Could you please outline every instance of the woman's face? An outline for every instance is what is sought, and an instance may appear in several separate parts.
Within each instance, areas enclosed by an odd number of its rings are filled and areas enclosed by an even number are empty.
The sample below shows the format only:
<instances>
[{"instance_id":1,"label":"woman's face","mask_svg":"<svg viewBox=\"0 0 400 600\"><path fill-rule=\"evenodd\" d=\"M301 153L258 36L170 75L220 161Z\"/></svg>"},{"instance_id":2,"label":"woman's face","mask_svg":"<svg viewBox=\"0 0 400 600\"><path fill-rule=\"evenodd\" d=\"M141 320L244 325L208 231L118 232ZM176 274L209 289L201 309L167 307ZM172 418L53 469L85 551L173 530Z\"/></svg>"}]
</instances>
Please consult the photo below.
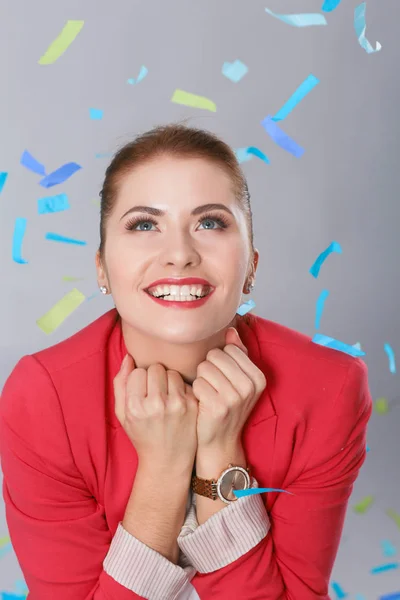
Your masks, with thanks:
<instances>
[{"instance_id":1,"label":"woman's face","mask_svg":"<svg viewBox=\"0 0 400 600\"><path fill-rule=\"evenodd\" d=\"M112 294L115 305L125 323L144 334L174 343L190 343L206 339L230 324L242 300L242 289L251 268L251 252L245 217L236 202L230 178L221 168L201 158L161 157L150 161L132 171L121 180L115 207L107 225L104 265L96 256L99 285L106 285ZM187 309L156 302L144 290L158 279L169 278L198 277L207 280L215 289L206 302L195 308ZM200 206L219 203L219 209L200 210ZM150 215L143 207L163 211L162 215ZM218 220L223 218L226 227Z\"/></svg>"}]
</instances>

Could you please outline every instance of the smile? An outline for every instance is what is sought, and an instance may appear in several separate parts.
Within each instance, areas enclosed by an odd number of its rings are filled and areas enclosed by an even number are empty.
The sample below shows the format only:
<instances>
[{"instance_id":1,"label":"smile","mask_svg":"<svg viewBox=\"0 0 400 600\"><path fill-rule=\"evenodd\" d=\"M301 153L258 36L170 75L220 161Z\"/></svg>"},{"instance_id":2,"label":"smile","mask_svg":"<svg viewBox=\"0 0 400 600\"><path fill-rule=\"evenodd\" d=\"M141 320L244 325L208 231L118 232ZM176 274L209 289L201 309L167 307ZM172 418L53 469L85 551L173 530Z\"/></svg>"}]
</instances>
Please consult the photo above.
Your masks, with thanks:
<instances>
[{"instance_id":1,"label":"smile","mask_svg":"<svg viewBox=\"0 0 400 600\"><path fill-rule=\"evenodd\" d=\"M206 289L203 293L204 295L199 296L187 294L183 295L179 294L169 294L157 297L157 296L151 294L148 290L144 290L148 297L157 303L165 307L176 308L196 308L201 306L207 302L207 301L212 295L215 289L216 288L210 288L207 292Z\"/></svg>"}]
</instances>

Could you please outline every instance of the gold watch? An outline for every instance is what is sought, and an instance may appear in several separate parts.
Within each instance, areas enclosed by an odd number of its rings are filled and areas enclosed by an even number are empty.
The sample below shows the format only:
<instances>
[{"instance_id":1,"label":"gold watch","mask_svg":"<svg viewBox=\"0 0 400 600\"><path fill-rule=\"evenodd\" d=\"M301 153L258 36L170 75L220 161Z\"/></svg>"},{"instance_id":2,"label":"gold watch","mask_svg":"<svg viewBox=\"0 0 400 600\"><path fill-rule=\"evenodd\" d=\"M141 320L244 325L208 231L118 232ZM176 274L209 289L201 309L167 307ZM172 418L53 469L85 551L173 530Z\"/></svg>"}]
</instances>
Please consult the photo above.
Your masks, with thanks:
<instances>
[{"instance_id":1,"label":"gold watch","mask_svg":"<svg viewBox=\"0 0 400 600\"><path fill-rule=\"evenodd\" d=\"M209 480L200 478L194 475L191 481L191 488L194 493L208 498L214 500L221 499L225 504L229 504L239 499L233 493L234 490L245 490L250 488L251 482L250 467L244 468L240 466L229 464L227 468L222 471L217 480L213 479Z\"/></svg>"}]
</instances>

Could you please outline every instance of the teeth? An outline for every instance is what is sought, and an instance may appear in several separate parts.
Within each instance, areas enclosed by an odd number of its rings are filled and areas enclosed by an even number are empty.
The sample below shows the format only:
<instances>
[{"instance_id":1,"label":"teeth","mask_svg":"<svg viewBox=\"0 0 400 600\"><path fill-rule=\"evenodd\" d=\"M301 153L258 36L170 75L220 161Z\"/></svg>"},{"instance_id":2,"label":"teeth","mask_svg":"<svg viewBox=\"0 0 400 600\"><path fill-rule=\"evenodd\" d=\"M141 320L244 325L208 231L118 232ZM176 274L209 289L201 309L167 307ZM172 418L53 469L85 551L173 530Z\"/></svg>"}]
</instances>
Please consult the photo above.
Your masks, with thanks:
<instances>
[{"instance_id":1,"label":"teeth","mask_svg":"<svg viewBox=\"0 0 400 600\"><path fill-rule=\"evenodd\" d=\"M191 286L187 285L180 286L176 285L158 285L148 291L152 295L156 297L167 296L166 300L171 299L186 300L190 300L194 297L201 297L207 294L209 290L208 286L195 285Z\"/></svg>"}]
</instances>

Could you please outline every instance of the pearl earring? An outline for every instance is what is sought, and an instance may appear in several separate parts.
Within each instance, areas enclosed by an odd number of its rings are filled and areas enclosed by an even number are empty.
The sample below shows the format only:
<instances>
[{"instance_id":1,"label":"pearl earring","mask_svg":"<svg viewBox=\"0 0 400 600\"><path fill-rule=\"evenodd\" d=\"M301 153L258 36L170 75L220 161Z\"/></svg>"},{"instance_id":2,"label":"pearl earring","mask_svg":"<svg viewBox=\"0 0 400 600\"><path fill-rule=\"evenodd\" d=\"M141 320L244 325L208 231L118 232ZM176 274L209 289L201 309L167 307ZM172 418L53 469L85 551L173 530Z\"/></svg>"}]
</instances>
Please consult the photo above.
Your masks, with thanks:
<instances>
[{"instance_id":1,"label":"pearl earring","mask_svg":"<svg viewBox=\"0 0 400 600\"><path fill-rule=\"evenodd\" d=\"M101 293L106 294L107 294L108 290L107 291L107 287L103 286L100 286L100 289Z\"/></svg>"}]
</instances>

